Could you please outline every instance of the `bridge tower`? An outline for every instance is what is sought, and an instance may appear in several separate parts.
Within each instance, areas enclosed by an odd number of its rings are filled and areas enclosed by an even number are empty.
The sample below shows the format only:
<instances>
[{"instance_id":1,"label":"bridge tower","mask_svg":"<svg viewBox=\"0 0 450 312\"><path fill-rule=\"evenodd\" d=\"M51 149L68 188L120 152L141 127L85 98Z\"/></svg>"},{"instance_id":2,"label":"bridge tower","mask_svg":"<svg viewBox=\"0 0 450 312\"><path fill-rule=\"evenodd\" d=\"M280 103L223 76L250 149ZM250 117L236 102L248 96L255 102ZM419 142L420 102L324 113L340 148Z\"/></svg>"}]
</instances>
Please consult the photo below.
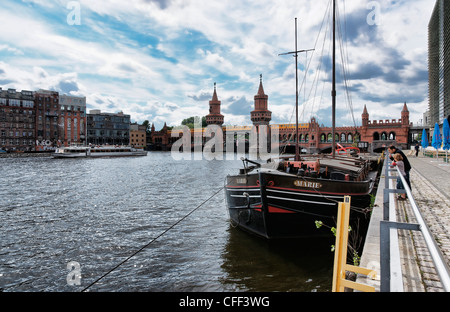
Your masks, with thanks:
<instances>
[{"instance_id":1,"label":"bridge tower","mask_svg":"<svg viewBox=\"0 0 450 312\"><path fill-rule=\"evenodd\" d=\"M209 113L206 117L206 121L207 125L214 124L216 124L220 126L224 123L224 117L220 112L221 101L218 100L218 98L216 90L216 83L214 83L214 90L213 94L212 99L209 103Z\"/></svg>"},{"instance_id":2,"label":"bridge tower","mask_svg":"<svg viewBox=\"0 0 450 312\"><path fill-rule=\"evenodd\" d=\"M260 76L260 82L258 92L254 97L254 105L255 103L254 109L251 113L251 120L255 126L264 125L269 125L271 118L271 111L268 110L268 96L264 92L262 81L262 73Z\"/></svg>"}]
</instances>

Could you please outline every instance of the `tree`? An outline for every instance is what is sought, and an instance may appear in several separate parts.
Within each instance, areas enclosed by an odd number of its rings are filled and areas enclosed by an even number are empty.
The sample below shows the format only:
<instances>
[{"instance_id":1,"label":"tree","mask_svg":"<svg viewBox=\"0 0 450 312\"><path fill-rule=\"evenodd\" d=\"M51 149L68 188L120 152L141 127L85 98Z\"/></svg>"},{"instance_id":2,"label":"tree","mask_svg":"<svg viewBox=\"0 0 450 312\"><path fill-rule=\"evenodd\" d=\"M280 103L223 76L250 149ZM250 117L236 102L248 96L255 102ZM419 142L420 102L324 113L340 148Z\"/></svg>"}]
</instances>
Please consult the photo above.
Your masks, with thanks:
<instances>
[{"instance_id":1,"label":"tree","mask_svg":"<svg viewBox=\"0 0 450 312\"><path fill-rule=\"evenodd\" d=\"M196 116L193 116L183 120L181 124L184 125L188 126L191 129L193 129L196 122L198 122L200 117ZM206 118L204 115L201 119L201 127L203 127L203 128L207 126L206 119Z\"/></svg>"},{"instance_id":2,"label":"tree","mask_svg":"<svg viewBox=\"0 0 450 312\"><path fill-rule=\"evenodd\" d=\"M146 134L147 134L149 135L151 131L151 129L150 124L148 120L146 120L141 124L144 126L146 126Z\"/></svg>"}]
</instances>

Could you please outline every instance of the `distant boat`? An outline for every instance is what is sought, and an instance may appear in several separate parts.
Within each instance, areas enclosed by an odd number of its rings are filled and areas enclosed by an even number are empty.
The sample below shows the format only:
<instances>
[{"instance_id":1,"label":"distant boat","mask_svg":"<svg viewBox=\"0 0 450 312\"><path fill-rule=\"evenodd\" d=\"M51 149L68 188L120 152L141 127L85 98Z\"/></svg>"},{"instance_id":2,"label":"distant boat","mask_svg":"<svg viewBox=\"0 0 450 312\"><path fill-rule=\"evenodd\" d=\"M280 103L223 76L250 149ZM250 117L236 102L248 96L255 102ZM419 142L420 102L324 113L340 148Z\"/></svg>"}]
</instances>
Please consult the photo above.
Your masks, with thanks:
<instances>
[{"instance_id":1,"label":"distant boat","mask_svg":"<svg viewBox=\"0 0 450 312\"><path fill-rule=\"evenodd\" d=\"M77 146L61 147L56 149L55 153L51 154L53 158L83 158L112 157L140 156L146 156L148 152L143 150L127 146L111 146L107 145L105 146Z\"/></svg>"},{"instance_id":2,"label":"distant boat","mask_svg":"<svg viewBox=\"0 0 450 312\"><path fill-rule=\"evenodd\" d=\"M332 103L333 129L332 155L320 155L300 156L299 149L297 141L295 158L291 160L287 157L272 160L268 163L262 164L243 158L244 166L237 175L228 175L226 179L226 198L231 224L235 226L267 239L282 238L293 238L323 236L324 232L316 228L316 220L334 226L337 218L338 203L344 201L343 197L350 194L352 210L350 216L351 224L357 225L362 219L368 225L368 219L363 212L370 206L371 194L374 188L378 172L372 169L373 160L361 158L358 154L358 148L342 147L335 151L334 129L335 101L336 94L335 87L335 63L333 50L333 70ZM297 59L297 46L296 51L288 53L294 54ZM298 90L297 92L296 105L298 109ZM330 235L332 231L327 231L326 235ZM298 117L296 123L298 130Z\"/></svg>"}]
</instances>

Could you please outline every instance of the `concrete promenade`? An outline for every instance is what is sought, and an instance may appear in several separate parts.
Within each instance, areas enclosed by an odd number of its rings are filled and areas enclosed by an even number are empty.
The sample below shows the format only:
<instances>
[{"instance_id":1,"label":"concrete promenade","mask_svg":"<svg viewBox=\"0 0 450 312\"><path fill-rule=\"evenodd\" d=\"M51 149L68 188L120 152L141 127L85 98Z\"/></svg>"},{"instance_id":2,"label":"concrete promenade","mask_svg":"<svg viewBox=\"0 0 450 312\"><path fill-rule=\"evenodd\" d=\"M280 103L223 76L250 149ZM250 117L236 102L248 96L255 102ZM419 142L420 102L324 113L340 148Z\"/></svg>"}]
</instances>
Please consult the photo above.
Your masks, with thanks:
<instances>
[{"instance_id":1,"label":"concrete promenade","mask_svg":"<svg viewBox=\"0 0 450 312\"><path fill-rule=\"evenodd\" d=\"M450 164L444 162L442 158L437 159L428 157L411 155L405 153L410 161L412 168L410 175L413 196L416 203L421 212L423 218L436 242L448 265L450 266ZM403 288L405 292L440 292L444 291L438 275L435 270L433 262L422 234L421 231L399 230L398 235L403 281ZM377 271L378 276L374 281L362 275L358 277L357 282L369 285L375 286L376 291L380 291L380 222L383 218L383 200L384 172L382 172L379 187L362 257L360 266ZM413 223L417 222L408 200L400 201L395 200L397 222Z\"/></svg>"}]
</instances>

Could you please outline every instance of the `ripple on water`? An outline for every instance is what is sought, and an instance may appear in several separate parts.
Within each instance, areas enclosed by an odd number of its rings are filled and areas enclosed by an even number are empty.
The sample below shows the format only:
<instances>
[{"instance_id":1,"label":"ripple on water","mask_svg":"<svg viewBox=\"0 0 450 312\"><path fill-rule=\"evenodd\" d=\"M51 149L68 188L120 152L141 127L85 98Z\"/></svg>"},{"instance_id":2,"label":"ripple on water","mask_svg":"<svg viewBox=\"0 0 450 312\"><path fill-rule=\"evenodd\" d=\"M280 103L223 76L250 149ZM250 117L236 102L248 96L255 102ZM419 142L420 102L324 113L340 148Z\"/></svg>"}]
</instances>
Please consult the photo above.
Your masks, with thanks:
<instances>
[{"instance_id":1,"label":"ripple on water","mask_svg":"<svg viewBox=\"0 0 450 312\"><path fill-rule=\"evenodd\" d=\"M147 157L61 160L46 158L32 158L0 159L1 181L6 187L0 188L0 210L2 217L0 228L0 287L7 291L79 291L160 235L164 234L91 288L91 291L294 291L329 290L332 257L327 244L325 252L318 251L306 257L300 248L289 246L272 246L229 226L223 191L214 197L185 219L179 222L223 186L226 174L235 173L241 166L241 161L174 161L168 153L152 152ZM69 272L66 267L71 260L81 263L82 286L68 286L66 279Z\"/></svg>"}]
</instances>

